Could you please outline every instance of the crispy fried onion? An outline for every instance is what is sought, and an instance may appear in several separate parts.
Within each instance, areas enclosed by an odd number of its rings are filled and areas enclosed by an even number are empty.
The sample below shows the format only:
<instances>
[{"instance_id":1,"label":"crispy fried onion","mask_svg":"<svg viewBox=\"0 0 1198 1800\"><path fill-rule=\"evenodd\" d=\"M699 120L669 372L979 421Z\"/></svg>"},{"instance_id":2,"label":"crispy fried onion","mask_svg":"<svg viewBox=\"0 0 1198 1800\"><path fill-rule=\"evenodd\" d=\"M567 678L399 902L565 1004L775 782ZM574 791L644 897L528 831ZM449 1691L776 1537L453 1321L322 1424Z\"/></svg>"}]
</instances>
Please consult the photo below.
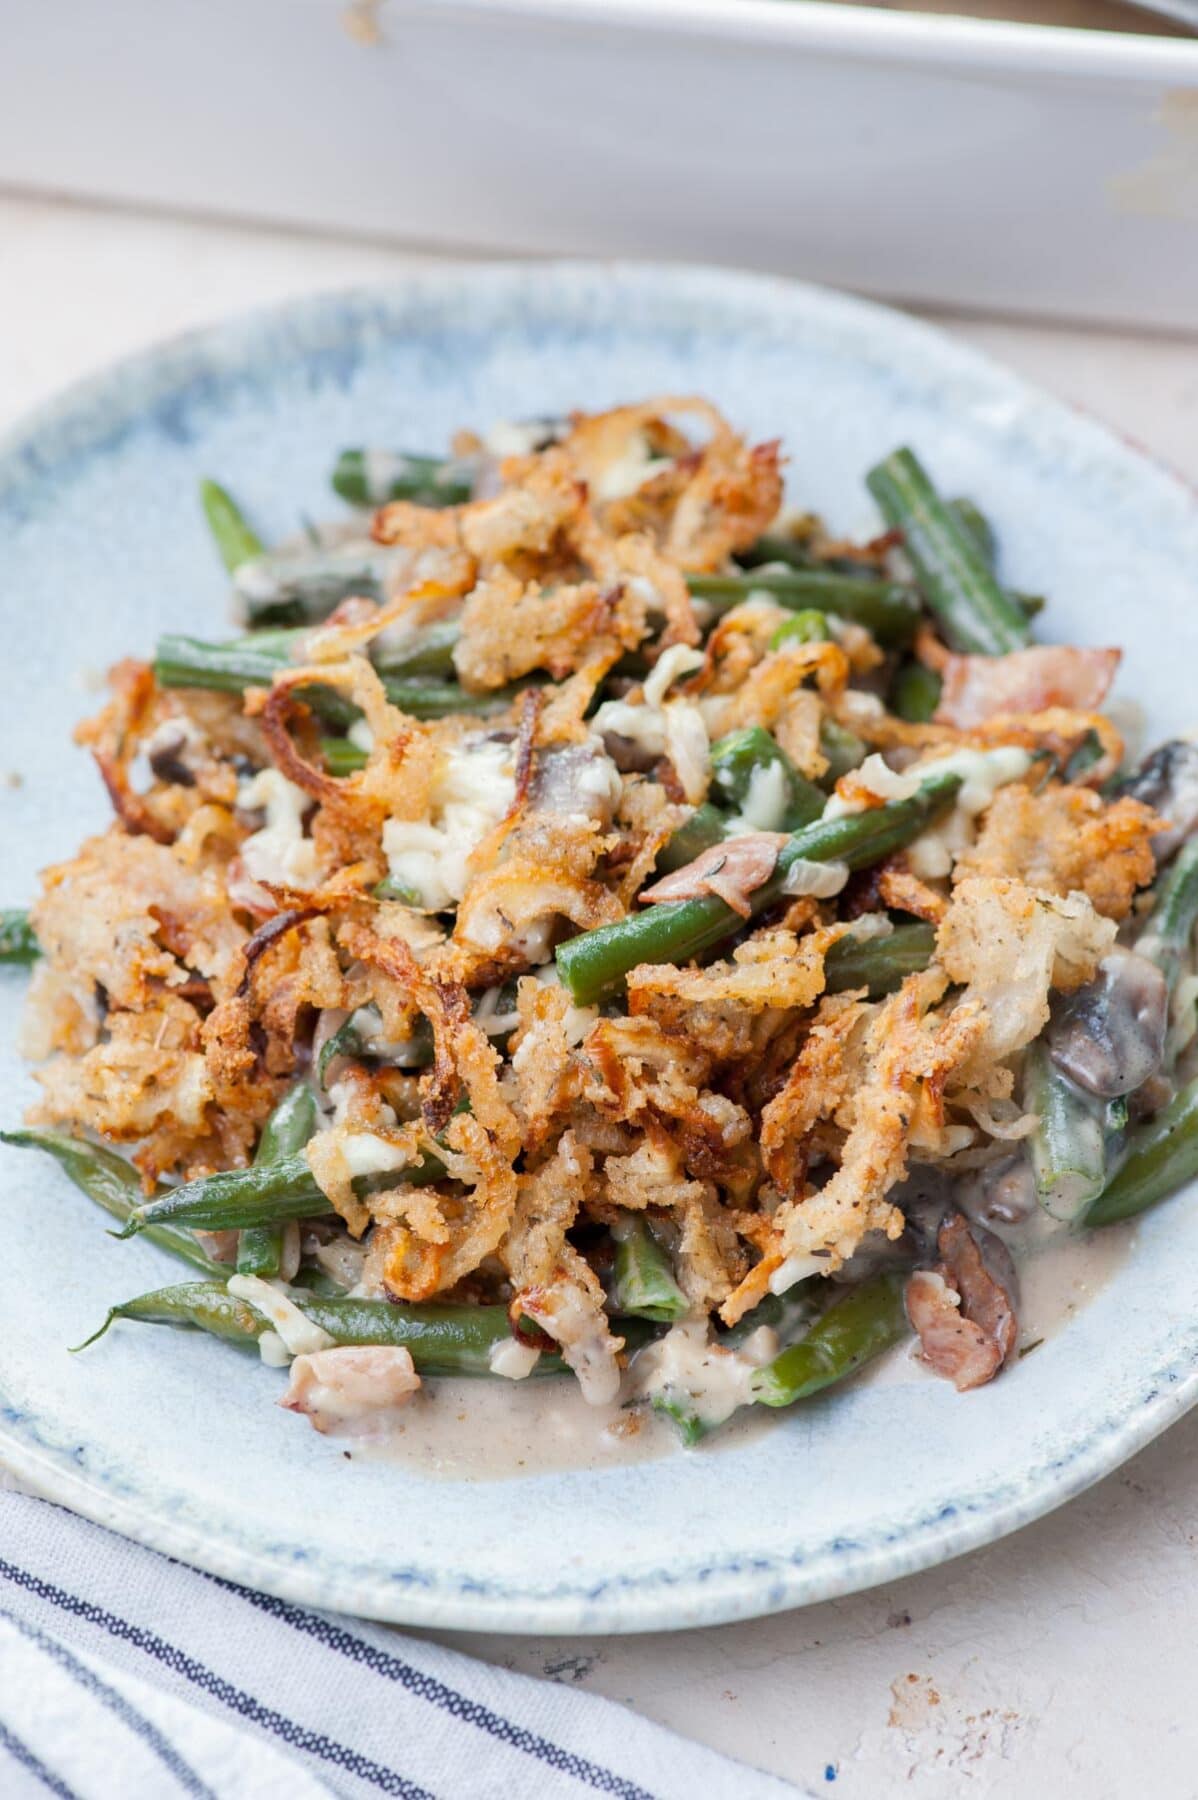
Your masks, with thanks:
<instances>
[{"instance_id":1,"label":"crispy fried onion","mask_svg":"<svg viewBox=\"0 0 1198 1800\"><path fill-rule=\"evenodd\" d=\"M886 860L876 871L876 890L880 901L887 909L903 912L937 925L943 918L947 904L945 896L912 872L901 855Z\"/></svg>"},{"instance_id":2,"label":"crispy fried onion","mask_svg":"<svg viewBox=\"0 0 1198 1800\"><path fill-rule=\"evenodd\" d=\"M585 1068L578 1047L598 1017L598 1009L575 1007L566 988L525 977L519 982L517 996L518 1025L510 1043L511 1073L515 1088L515 1102L526 1150L538 1152L548 1137L557 1116L567 1113L581 1092Z\"/></svg>"},{"instance_id":3,"label":"crispy fried onion","mask_svg":"<svg viewBox=\"0 0 1198 1800\"><path fill-rule=\"evenodd\" d=\"M117 663L107 675L113 696L97 717L82 724L75 733L76 741L90 748L117 818L130 836L145 836L160 844L170 844L191 813L206 800L230 801L237 789L233 769L216 754L203 729L189 719L176 696L159 690L149 665L129 659ZM143 752L149 756L151 771L159 778L147 796L134 791L130 777L132 766ZM175 761L164 764L164 734L168 734ZM170 778L159 775L165 765Z\"/></svg>"},{"instance_id":4,"label":"crispy fried onion","mask_svg":"<svg viewBox=\"0 0 1198 1800\"><path fill-rule=\"evenodd\" d=\"M712 738L749 726L773 727L787 712L809 677L814 677L816 693L832 712L842 711L851 668L846 652L837 644L829 642L800 644L790 640L755 664L727 693L726 678L714 661L710 645L705 668L692 685L702 685L708 694L701 705ZM714 680L716 691L709 691Z\"/></svg>"},{"instance_id":5,"label":"crispy fried onion","mask_svg":"<svg viewBox=\"0 0 1198 1800\"><path fill-rule=\"evenodd\" d=\"M406 1202L408 1217L402 1225L389 1220L378 1228L383 1237L382 1280L387 1291L402 1299L423 1299L454 1284L495 1251L507 1231L515 1203L517 1186L513 1166L522 1146L519 1123L500 1090L496 1072L499 1059L480 1027L474 1023L462 989L430 977L400 938L385 939L367 927L350 922L340 929L342 949L390 979L432 1025L436 1057L432 1074L422 1083L425 1116L420 1126L404 1128L398 1145L407 1163L429 1147L445 1163L450 1177L467 1188L465 1196L443 1196L437 1199L437 1216L448 1224L448 1242L431 1242L426 1217L423 1232L410 1200ZM455 1096L464 1093L471 1110L455 1113L430 1147L429 1130L439 1125ZM340 1212L348 1204L343 1185L335 1184L335 1192L324 1189ZM362 1229L362 1214L350 1205L352 1228ZM323 1189L322 1170L309 1145L309 1158ZM396 1189L386 1197L393 1207Z\"/></svg>"},{"instance_id":6,"label":"crispy fried onion","mask_svg":"<svg viewBox=\"0 0 1198 1800\"><path fill-rule=\"evenodd\" d=\"M514 856L474 879L458 907L454 941L491 955L512 951L517 961L541 961L548 952L548 933L554 919L565 916L582 931L623 918L625 911L618 898L597 882L569 875L557 868L520 856Z\"/></svg>"},{"instance_id":7,"label":"crispy fried onion","mask_svg":"<svg viewBox=\"0 0 1198 1800\"><path fill-rule=\"evenodd\" d=\"M386 631L390 644L398 644L406 634L418 632L421 626L444 615L458 604L473 579L474 565L470 559L459 553L437 579L421 580L380 607L368 600L354 599L342 603L325 621L308 633L302 641L302 656L296 660L314 664L339 663L354 654L364 653L371 642Z\"/></svg>"},{"instance_id":8,"label":"crispy fried onion","mask_svg":"<svg viewBox=\"0 0 1198 1800\"><path fill-rule=\"evenodd\" d=\"M414 746L431 740L434 734L423 730L388 703L380 677L364 657L354 656L336 664L298 667L276 676L270 690L250 690L246 710L258 716L275 765L284 776L336 814L349 815L366 830L377 830L382 818L396 800L406 808L419 803L421 785L431 778L427 759L412 756ZM299 691L317 682L346 694L362 709L374 741L365 769L337 779L302 757L291 735L291 723L310 716Z\"/></svg>"},{"instance_id":9,"label":"crispy fried onion","mask_svg":"<svg viewBox=\"0 0 1198 1800\"><path fill-rule=\"evenodd\" d=\"M774 517L782 499L781 459L776 441L749 448L711 403L694 396L659 396L649 401L578 419L562 450L589 488L592 503L609 530L650 530L668 556L684 570L697 571L721 569L730 555L754 541ZM679 415L701 419L710 434L702 447L689 446L665 421ZM662 455L673 459L662 468ZM643 458L643 475L636 464Z\"/></svg>"},{"instance_id":10,"label":"crispy fried onion","mask_svg":"<svg viewBox=\"0 0 1198 1800\"><path fill-rule=\"evenodd\" d=\"M619 1365L615 1359L625 1340L611 1334L604 1308L604 1288L587 1262L565 1237L586 1197L594 1163L590 1153L569 1131L562 1134L552 1157L535 1172L522 1175L510 1229L499 1254L516 1291L513 1306L559 1344L564 1358L574 1371L588 1403L607 1404L615 1399L619 1386Z\"/></svg>"},{"instance_id":11,"label":"crispy fried onion","mask_svg":"<svg viewBox=\"0 0 1198 1800\"><path fill-rule=\"evenodd\" d=\"M772 1216L773 1245L720 1311L730 1324L771 1287L780 1292L811 1273L831 1273L849 1257L869 1230L897 1238L904 1226L903 1215L886 1197L906 1172L908 1147L925 1113L936 1123L943 1118L945 1086L986 1032L986 1011L977 1001L965 1001L943 1014L931 1010L943 997L948 982L936 968L907 978L899 992L874 1007L843 998L825 1001L816 1024L781 1093L763 1109L761 1142L767 1169L788 1197ZM822 1188L801 1192L797 1184L806 1177L801 1145L818 1120L831 1116L846 1132L836 1171Z\"/></svg>"},{"instance_id":12,"label":"crispy fried onion","mask_svg":"<svg viewBox=\"0 0 1198 1800\"><path fill-rule=\"evenodd\" d=\"M975 1388L991 1380L1013 1353L1017 1335L1017 1322L1011 1294L987 1269L982 1253L964 1216L955 1212L941 1226L938 1238L940 1262L935 1270L919 1270L908 1279L905 1303L910 1321L919 1337L922 1359L938 1374L951 1380L959 1392Z\"/></svg>"},{"instance_id":13,"label":"crispy fried onion","mask_svg":"<svg viewBox=\"0 0 1198 1800\"><path fill-rule=\"evenodd\" d=\"M1089 979L1116 936L1114 923L1099 916L1081 893L1062 898L1013 879L970 878L959 883L937 936L937 958L950 978L966 987L967 999L981 1003L988 1025L972 1051L969 1073L980 1076L986 1068L998 1064L1036 1037L1048 1021L1050 989L1070 991Z\"/></svg>"},{"instance_id":14,"label":"crispy fried onion","mask_svg":"<svg viewBox=\"0 0 1198 1800\"><path fill-rule=\"evenodd\" d=\"M954 878L959 882L970 876L1013 877L1061 896L1082 892L1104 917L1119 920L1127 916L1137 890L1151 882L1156 868L1152 837L1160 822L1152 809L1127 796L1109 803L1088 788L1053 786L1037 794L1017 785L1000 790L988 811L975 845L955 865Z\"/></svg>"},{"instance_id":15,"label":"crispy fried onion","mask_svg":"<svg viewBox=\"0 0 1198 1800\"><path fill-rule=\"evenodd\" d=\"M767 1008L800 1008L812 1005L824 989L824 958L834 942L853 932L853 924L846 922L799 937L787 929L759 932L735 950L732 959L698 969L644 963L633 970L628 977L629 1012L635 1014L651 1011L656 998L664 995L691 1005L733 1005L755 1011Z\"/></svg>"}]
</instances>

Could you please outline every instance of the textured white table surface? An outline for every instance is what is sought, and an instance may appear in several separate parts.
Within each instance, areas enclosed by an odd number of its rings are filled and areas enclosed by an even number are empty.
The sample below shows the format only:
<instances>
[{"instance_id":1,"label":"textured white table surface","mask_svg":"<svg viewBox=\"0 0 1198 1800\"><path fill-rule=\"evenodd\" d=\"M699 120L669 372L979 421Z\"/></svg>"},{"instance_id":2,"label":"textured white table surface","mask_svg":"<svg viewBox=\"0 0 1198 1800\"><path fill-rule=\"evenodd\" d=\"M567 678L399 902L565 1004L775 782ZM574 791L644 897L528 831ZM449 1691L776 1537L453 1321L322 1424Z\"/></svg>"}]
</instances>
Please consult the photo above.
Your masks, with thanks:
<instances>
[{"instance_id":1,"label":"textured white table surface","mask_svg":"<svg viewBox=\"0 0 1198 1800\"><path fill-rule=\"evenodd\" d=\"M683 1634L582 1640L444 1633L446 1641L522 1671L585 1685L720 1749L846 1800L959 1800L1111 1800L1131 1794L1182 1800L1198 1795L1198 1658L1191 1627L1198 1601L1198 1417L1193 1417L1073 1505L991 1549L885 1589L756 1623ZM305 291L391 277L430 259L406 250L0 196L0 423L114 356L236 309ZM1198 484L1198 346L1194 342L947 317L940 324L1131 436Z\"/></svg>"}]
</instances>

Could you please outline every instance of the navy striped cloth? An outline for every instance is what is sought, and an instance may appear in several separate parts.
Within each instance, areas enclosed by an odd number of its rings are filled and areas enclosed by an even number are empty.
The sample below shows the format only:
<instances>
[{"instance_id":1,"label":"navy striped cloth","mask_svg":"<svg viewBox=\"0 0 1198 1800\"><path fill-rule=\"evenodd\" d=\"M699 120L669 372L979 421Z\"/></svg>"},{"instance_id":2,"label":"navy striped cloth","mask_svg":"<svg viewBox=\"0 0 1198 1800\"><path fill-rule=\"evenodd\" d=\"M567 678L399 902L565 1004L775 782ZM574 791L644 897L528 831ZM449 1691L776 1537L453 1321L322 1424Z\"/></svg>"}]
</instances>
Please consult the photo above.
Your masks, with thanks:
<instances>
[{"instance_id":1,"label":"navy striped cloth","mask_svg":"<svg viewBox=\"0 0 1198 1800\"><path fill-rule=\"evenodd\" d=\"M796 1789L695 1745L605 1700L514 1674L387 1629L316 1612L198 1573L26 1494L0 1495L0 1796L7 1800L52 1794L67 1800L309 1800L386 1795L411 1800L577 1800L597 1795L640 1800L782 1800Z\"/></svg>"}]
</instances>

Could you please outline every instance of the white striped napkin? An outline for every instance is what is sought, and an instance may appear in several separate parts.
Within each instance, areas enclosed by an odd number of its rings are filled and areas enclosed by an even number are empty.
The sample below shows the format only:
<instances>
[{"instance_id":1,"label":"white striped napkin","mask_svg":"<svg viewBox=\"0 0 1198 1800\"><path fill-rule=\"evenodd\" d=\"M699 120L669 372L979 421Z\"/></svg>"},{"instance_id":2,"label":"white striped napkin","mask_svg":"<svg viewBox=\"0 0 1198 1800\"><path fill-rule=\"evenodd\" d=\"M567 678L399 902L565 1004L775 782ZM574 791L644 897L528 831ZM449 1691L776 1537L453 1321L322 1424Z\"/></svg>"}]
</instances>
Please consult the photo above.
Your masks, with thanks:
<instances>
[{"instance_id":1,"label":"white striped napkin","mask_svg":"<svg viewBox=\"0 0 1198 1800\"><path fill-rule=\"evenodd\" d=\"M50 1793L69 1800L327 1800L327 1796L401 1796L405 1800L581 1800L588 1794L642 1800L780 1800L797 1790L682 1739L608 1701L514 1674L389 1630L308 1610L190 1570L39 1499L0 1492L0 1795L9 1800Z\"/></svg>"}]
</instances>

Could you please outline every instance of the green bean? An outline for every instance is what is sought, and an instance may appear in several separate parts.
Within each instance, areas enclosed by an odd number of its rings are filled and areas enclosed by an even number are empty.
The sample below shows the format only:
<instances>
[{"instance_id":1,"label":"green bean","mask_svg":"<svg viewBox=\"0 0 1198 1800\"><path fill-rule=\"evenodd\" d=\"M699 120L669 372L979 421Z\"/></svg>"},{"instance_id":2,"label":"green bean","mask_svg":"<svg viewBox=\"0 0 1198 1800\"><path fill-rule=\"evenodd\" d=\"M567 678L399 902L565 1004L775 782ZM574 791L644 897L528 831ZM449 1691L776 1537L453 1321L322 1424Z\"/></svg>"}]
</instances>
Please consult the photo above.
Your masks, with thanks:
<instances>
[{"instance_id":1,"label":"green bean","mask_svg":"<svg viewBox=\"0 0 1198 1800\"><path fill-rule=\"evenodd\" d=\"M40 956L40 948L27 912L23 909L8 909L0 911L0 964L31 964Z\"/></svg>"},{"instance_id":2,"label":"green bean","mask_svg":"<svg viewBox=\"0 0 1198 1800\"><path fill-rule=\"evenodd\" d=\"M424 506L447 506L465 503L472 499L478 471L478 459L458 459L354 448L341 452L331 478L334 490L345 500L358 506L379 506L395 500L408 500Z\"/></svg>"},{"instance_id":3,"label":"green bean","mask_svg":"<svg viewBox=\"0 0 1198 1800\"><path fill-rule=\"evenodd\" d=\"M651 1404L654 1412L670 1420L677 1430L684 1447L693 1448L721 1424L726 1422L726 1418L708 1419L697 1409L695 1401L688 1395L672 1390L653 1395Z\"/></svg>"},{"instance_id":4,"label":"green bean","mask_svg":"<svg viewBox=\"0 0 1198 1800\"><path fill-rule=\"evenodd\" d=\"M304 1261L291 1279L291 1285L307 1294L311 1294L324 1298L345 1297L347 1287L353 1284L348 1280L336 1280L318 1264Z\"/></svg>"},{"instance_id":5,"label":"green bean","mask_svg":"<svg viewBox=\"0 0 1198 1800\"><path fill-rule=\"evenodd\" d=\"M329 1334L336 1346L399 1346L407 1348L419 1373L434 1376L489 1376L491 1352L511 1340L511 1323L506 1305L478 1306L429 1303L413 1306L348 1297L330 1298L297 1288L287 1295L306 1318ZM229 1294L222 1283L190 1283L151 1292L112 1308L100 1329L80 1347L96 1342L116 1319L197 1328L243 1347L253 1347L270 1327L269 1320L252 1305ZM532 1373L540 1375L562 1374L566 1367L558 1355L542 1353Z\"/></svg>"},{"instance_id":6,"label":"green bean","mask_svg":"<svg viewBox=\"0 0 1198 1800\"><path fill-rule=\"evenodd\" d=\"M1152 910L1135 945L1136 950L1159 968L1170 990L1174 989L1192 942L1195 924L1198 919L1198 839L1191 838L1184 843L1158 884Z\"/></svg>"},{"instance_id":7,"label":"green bean","mask_svg":"<svg viewBox=\"0 0 1198 1800\"><path fill-rule=\"evenodd\" d=\"M335 1210L317 1183L304 1153L298 1152L268 1165L223 1171L169 1189L153 1201L134 1210L118 1237L129 1237L151 1226L170 1223L209 1230L239 1229L326 1215Z\"/></svg>"},{"instance_id":8,"label":"green bean","mask_svg":"<svg viewBox=\"0 0 1198 1800\"><path fill-rule=\"evenodd\" d=\"M234 573L234 599L242 615L250 626L315 624L327 618L341 601L351 596L383 601L386 595L394 554L368 541L361 544L261 555L239 565Z\"/></svg>"},{"instance_id":9,"label":"green bean","mask_svg":"<svg viewBox=\"0 0 1198 1800\"><path fill-rule=\"evenodd\" d=\"M208 478L200 481L200 498L208 526L226 569L232 574L243 564L262 555L266 546L248 523L237 504L223 487Z\"/></svg>"},{"instance_id":10,"label":"green bean","mask_svg":"<svg viewBox=\"0 0 1198 1800\"><path fill-rule=\"evenodd\" d=\"M862 939L847 936L832 946L825 960L826 988L828 992L842 992L865 988L872 1000L896 991L906 977L927 968L935 949L936 931L930 924L918 922L895 927L887 936Z\"/></svg>"},{"instance_id":11,"label":"green bean","mask_svg":"<svg viewBox=\"0 0 1198 1800\"><path fill-rule=\"evenodd\" d=\"M822 1310L828 1284L818 1278L808 1278L781 1295L768 1294L732 1328L715 1336L713 1351L739 1351L760 1329L767 1328L784 1345L792 1344L801 1333L807 1332ZM705 1410L701 1393L697 1393L682 1379L652 1393L653 1410L671 1420L688 1448L696 1445L733 1415L725 1409ZM740 1404L734 1404L731 1411L741 1410Z\"/></svg>"},{"instance_id":12,"label":"green bean","mask_svg":"<svg viewBox=\"0 0 1198 1800\"><path fill-rule=\"evenodd\" d=\"M419 720L463 715L485 717L504 710L511 704L517 689L499 689L481 693L470 692L450 682L423 681L386 675L381 680L387 699L399 710Z\"/></svg>"},{"instance_id":13,"label":"green bean","mask_svg":"<svg viewBox=\"0 0 1198 1800\"><path fill-rule=\"evenodd\" d=\"M1076 1219L1101 1194L1106 1178L1106 1149L1103 1106L1090 1100L1054 1065L1044 1042L1038 1041L1025 1053L1023 1103L1026 1111L1038 1114L1038 1123L1029 1140L1030 1159L1039 1203L1052 1218L1067 1222Z\"/></svg>"},{"instance_id":14,"label":"green bean","mask_svg":"<svg viewBox=\"0 0 1198 1800\"><path fill-rule=\"evenodd\" d=\"M1180 1090L1169 1106L1150 1121L1128 1132L1125 1154L1117 1171L1081 1221L1088 1228L1110 1224L1141 1213L1198 1175L1198 1080Z\"/></svg>"},{"instance_id":15,"label":"green bean","mask_svg":"<svg viewBox=\"0 0 1198 1800\"><path fill-rule=\"evenodd\" d=\"M106 1148L60 1132L26 1129L0 1134L0 1140L15 1147L39 1149L53 1157L76 1186L113 1218L125 1223L142 1204L142 1185L138 1173L129 1163ZM149 1241L209 1275L222 1276L228 1270L207 1254L191 1231L174 1224L149 1225L144 1234Z\"/></svg>"},{"instance_id":16,"label":"green bean","mask_svg":"<svg viewBox=\"0 0 1198 1800\"><path fill-rule=\"evenodd\" d=\"M326 1078L330 1065L340 1056L361 1059L370 1055L367 1044L382 1031L381 1017L372 1003L355 1010L325 1043L318 1058L317 1073L322 1087L327 1085ZM423 1016L416 1018L402 1057L391 1058L397 1066L408 1068L426 1067L433 1061L433 1039L432 1028Z\"/></svg>"},{"instance_id":17,"label":"green bean","mask_svg":"<svg viewBox=\"0 0 1198 1800\"><path fill-rule=\"evenodd\" d=\"M744 928L744 919L716 895L709 894L691 900L658 904L618 922L576 936L558 947L555 961L562 980L578 1004L589 1004L620 991L628 972L640 963L684 963L696 958ZM946 772L929 778L911 798L830 820L820 820L791 836L781 849L772 876L746 897L753 913L758 914L780 898L788 871L798 860L846 861L852 869L868 866L911 842L955 797L960 787L960 777Z\"/></svg>"},{"instance_id":18,"label":"green bean","mask_svg":"<svg viewBox=\"0 0 1198 1800\"><path fill-rule=\"evenodd\" d=\"M794 831L818 818L823 811L825 795L802 776L774 738L760 726L753 726L728 734L711 747L712 783L723 802L740 814L749 803L755 787L760 791L761 778L776 769L781 772L773 778L782 804L779 818L769 829Z\"/></svg>"},{"instance_id":19,"label":"green bean","mask_svg":"<svg viewBox=\"0 0 1198 1800\"><path fill-rule=\"evenodd\" d=\"M307 1082L300 1080L288 1090L265 1123L255 1152L254 1163L256 1167L268 1166L302 1150L314 1133L318 1122L315 1097ZM245 1228L240 1232L237 1253L237 1272L276 1277L281 1267L285 1229L275 1221L267 1224Z\"/></svg>"},{"instance_id":20,"label":"green bean","mask_svg":"<svg viewBox=\"0 0 1198 1800\"><path fill-rule=\"evenodd\" d=\"M766 532L746 550L737 553L736 560L741 567L750 568L776 563L803 570L821 568L820 562L804 539L790 535Z\"/></svg>"},{"instance_id":21,"label":"green bean","mask_svg":"<svg viewBox=\"0 0 1198 1800\"><path fill-rule=\"evenodd\" d=\"M889 709L899 717L910 722L923 723L932 719L940 700L942 681L939 673L918 662L912 661L901 665L891 684L888 699Z\"/></svg>"},{"instance_id":22,"label":"green bean","mask_svg":"<svg viewBox=\"0 0 1198 1800\"><path fill-rule=\"evenodd\" d=\"M454 673L453 654L460 637L460 625L454 618L434 621L414 629L397 644L389 644L383 639L372 647L372 659L380 674L387 676L452 678Z\"/></svg>"},{"instance_id":23,"label":"green bean","mask_svg":"<svg viewBox=\"0 0 1198 1800\"><path fill-rule=\"evenodd\" d=\"M261 1166L270 1165L299 1152L306 1146L317 1128L317 1111L315 1097L309 1084L300 1079L286 1092L268 1118L262 1130L255 1154L255 1164Z\"/></svg>"},{"instance_id":24,"label":"green bean","mask_svg":"<svg viewBox=\"0 0 1198 1800\"><path fill-rule=\"evenodd\" d=\"M251 1348L270 1327L267 1319L247 1303L228 1294L223 1282L191 1282L153 1291L110 1308L98 1329L72 1348L73 1355L83 1351L104 1337L115 1320L124 1319L198 1329L240 1348Z\"/></svg>"},{"instance_id":25,"label":"green bean","mask_svg":"<svg viewBox=\"0 0 1198 1800\"><path fill-rule=\"evenodd\" d=\"M996 567L998 551L997 538L990 521L969 497L959 497L946 502L947 509L972 538L987 566L992 569Z\"/></svg>"},{"instance_id":26,"label":"green bean","mask_svg":"<svg viewBox=\"0 0 1198 1800\"><path fill-rule=\"evenodd\" d=\"M744 575L697 575L688 577L690 592L721 614L755 593L767 592L777 604L797 611L815 608L865 626L880 643L889 646L910 644L918 624L919 606L912 590L884 578L848 575L820 570L773 569L765 567Z\"/></svg>"},{"instance_id":27,"label":"green bean","mask_svg":"<svg viewBox=\"0 0 1198 1800\"><path fill-rule=\"evenodd\" d=\"M722 1348L739 1349L758 1330L764 1327L773 1330L784 1345L792 1342L802 1332L806 1331L821 1310L821 1299L826 1290L823 1278L813 1277L795 1284L780 1295L768 1293L732 1327L719 1334L717 1341Z\"/></svg>"},{"instance_id":28,"label":"green bean","mask_svg":"<svg viewBox=\"0 0 1198 1800\"><path fill-rule=\"evenodd\" d=\"M323 759L329 773L340 779L365 768L369 753L347 738L322 737L320 746Z\"/></svg>"},{"instance_id":29,"label":"green bean","mask_svg":"<svg viewBox=\"0 0 1198 1800\"><path fill-rule=\"evenodd\" d=\"M830 790L843 775L860 766L867 753L867 745L856 734L825 713L820 722L820 749L829 764L825 774L820 777L820 786Z\"/></svg>"},{"instance_id":30,"label":"green bean","mask_svg":"<svg viewBox=\"0 0 1198 1800\"><path fill-rule=\"evenodd\" d=\"M674 1322L688 1312L688 1300L675 1279L669 1258L644 1217L625 1213L611 1229L616 1248L611 1298L615 1312L667 1323Z\"/></svg>"},{"instance_id":31,"label":"green bean","mask_svg":"<svg viewBox=\"0 0 1198 1800\"><path fill-rule=\"evenodd\" d=\"M905 1276L889 1272L862 1283L830 1307L799 1342L780 1351L773 1361L754 1372L749 1381L752 1400L773 1407L787 1407L853 1375L857 1370L906 1336L909 1330L903 1299Z\"/></svg>"},{"instance_id":32,"label":"green bean","mask_svg":"<svg viewBox=\"0 0 1198 1800\"><path fill-rule=\"evenodd\" d=\"M827 616L824 612L810 607L796 613L776 628L769 641L769 650L774 651L791 642L804 643L829 641L831 637Z\"/></svg>"},{"instance_id":33,"label":"green bean","mask_svg":"<svg viewBox=\"0 0 1198 1800\"><path fill-rule=\"evenodd\" d=\"M889 527L902 531L904 548L913 566L926 601L953 647L959 651L998 655L1026 646L1030 632L1021 608L1001 589L975 538L938 495L922 465L908 448L897 450L868 473L867 484Z\"/></svg>"},{"instance_id":34,"label":"green bean","mask_svg":"<svg viewBox=\"0 0 1198 1800\"><path fill-rule=\"evenodd\" d=\"M159 639L153 670L160 685L168 687L186 686L238 693L251 686L270 687L276 674L287 667L304 633L295 629L260 633L228 641L211 643L172 633Z\"/></svg>"},{"instance_id":35,"label":"green bean","mask_svg":"<svg viewBox=\"0 0 1198 1800\"><path fill-rule=\"evenodd\" d=\"M683 867L724 838L727 831L727 821L717 808L705 801L695 809L687 820L677 829L658 854L655 866L656 872L663 875Z\"/></svg>"},{"instance_id":36,"label":"green bean","mask_svg":"<svg viewBox=\"0 0 1198 1800\"><path fill-rule=\"evenodd\" d=\"M418 908L422 905L422 897L417 889L393 876L389 876L377 882L371 891L374 898L384 900L397 901L408 906Z\"/></svg>"},{"instance_id":37,"label":"green bean","mask_svg":"<svg viewBox=\"0 0 1198 1800\"><path fill-rule=\"evenodd\" d=\"M359 1059L364 1053L364 1041L357 1022L357 1013L353 1012L347 1017L339 1028L326 1039L317 1058L317 1074L321 1087L327 1089L327 1073L331 1064L341 1057Z\"/></svg>"},{"instance_id":38,"label":"green bean","mask_svg":"<svg viewBox=\"0 0 1198 1800\"><path fill-rule=\"evenodd\" d=\"M996 570L998 553L997 539L990 522L970 498L958 498L947 503L948 509L972 538L990 570ZM1030 620L1044 610L1045 597L1011 590L1009 597L1019 608L1025 619Z\"/></svg>"},{"instance_id":39,"label":"green bean","mask_svg":"<svg viewBox=\"0 0 1198 1800\"><path fill-rule=\"evenodd\" d=\"M154 667L156 679L164 687L193 687L238 693L251 686L270 687L276 675L290 665L292 648L303 632L282 630L259 633L223 643L210 643L171 634L159 640ZM392 705L420 720L452 715L488 715L509 705L513 696L509 690L473 694L454 684L387 674L381 678L385 692ZM340 694L318 682L299 690L300 696L321 718L345 726L361 716L360 710Z\"/></svg>"},{"instance_id":40,"label":"green bean","mask_svg":"<svg viewBox=\"0 0 1198 1800\"><path fill-rule=\"evenodd\" d=\"M291 1220L327 1216L335 1210L316 1182L304 1153L300 1152L268 1165L222 1171L167 1190L147 1205L134 1210L118 1237L125 1238L162 1223L174 1223L205 1230L242 1229ZM363 1177L354 1179L355 1192L376 1192L394 1185L427 1185L446 1178L446 1168L439 1158L427 1151L418 1162L407 1165L385 1178Z\"/></svg>"}]
</instances>

